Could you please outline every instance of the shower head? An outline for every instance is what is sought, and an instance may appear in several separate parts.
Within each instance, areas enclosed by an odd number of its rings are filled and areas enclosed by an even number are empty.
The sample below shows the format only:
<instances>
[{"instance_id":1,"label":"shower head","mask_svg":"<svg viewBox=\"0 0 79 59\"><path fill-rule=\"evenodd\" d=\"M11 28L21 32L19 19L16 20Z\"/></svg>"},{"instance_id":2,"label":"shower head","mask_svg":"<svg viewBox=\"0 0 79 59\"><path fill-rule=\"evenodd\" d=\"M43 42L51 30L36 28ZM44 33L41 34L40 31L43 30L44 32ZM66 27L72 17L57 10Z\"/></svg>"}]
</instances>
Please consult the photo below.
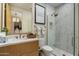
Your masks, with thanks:
<instances>
[{"instance_id":1,"label":"shower head","mask_svg":"<svg viewBox=\"0 0 79 59\"><path fill-rule=\"evenodd\" d=\"M51 14L51 16L57 17L58 15L58 13L54 12L56 13Z\"/></svg>"},{"instance_id":2,"label":"shower head","mask_svg":"<svg viewBox=\"0 0 79 59\"><path fill-rule=\"evenodd\" d=\"M56 17L59 15L56 13L53 15Z\"/></svg>"}]
</instances>

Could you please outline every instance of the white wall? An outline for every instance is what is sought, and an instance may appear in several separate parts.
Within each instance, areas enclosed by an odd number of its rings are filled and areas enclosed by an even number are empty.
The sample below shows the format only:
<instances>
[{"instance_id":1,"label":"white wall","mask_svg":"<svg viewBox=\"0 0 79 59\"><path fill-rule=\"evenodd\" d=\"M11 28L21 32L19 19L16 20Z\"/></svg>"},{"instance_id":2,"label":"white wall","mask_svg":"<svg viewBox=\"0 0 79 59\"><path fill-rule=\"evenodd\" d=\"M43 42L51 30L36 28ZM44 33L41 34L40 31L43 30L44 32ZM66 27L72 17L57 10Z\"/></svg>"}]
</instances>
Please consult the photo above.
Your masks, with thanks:
<instances>
[{"instance_id":1,"label":"white wall","mask_svg":"<svg viewBox=\"0 0 79 59\"><path fill-rule=\"evenodd\" d=\"M74 5L72 4L65 4L63 5L57 9L58 15L55 20L56 20L56 25L55 23L56 29L55 33L56 31L56 35L55 38L56 36L55 43L54 45L58 48L62 49L68 52L73 54L73 50L74 44L72 44L72 40L74 40Z\"/></svg>"},{"instance_id":2,"label":"white wall","mask_svg":"<svg viewBox=\"0 0 79 59\"><path fill-rule=\"evenodd\" d=\"M54 11L54 8L52 6L48 5L48 4L40 3L40 5L44 6L46 8L46 19L45 19L45 25L36 24L34 23L34 25L36 25L37 27L44 27L45 28L44 40L43 41L45 42L45 44L49 44L51 46L54 44L55 36L54 36L54 33L55 32L54 29L52 28L53 30L50 30L50 28L49 28L49 22L54 22L54 18L53 17L51 17L51 14L53 14ZM35 19L35 18L32 18ZM35 16L33 15L33 16ZM35 6L35 5L34 5ZM33 9L34 10L34 9ZM53 20L53 21L52 20ZM53 25L54 26L54 25ZM46 28L45 27L46 27ZM47 31L48 30L48 31Z\"/></svg>"},{"instance_id":3,"label":"white wall","mask_svg":"<svg viewBox=\"0 0 79 59\"><path fill-rule=\"evenodd\" d=\"M21 17L22 25L22 31L21 32L23 33L32 32L32 10L30 11L31 10L26 10L18 7L12 6L12 12L17 12L21 13Z\"/></svg>"}]
</instances>

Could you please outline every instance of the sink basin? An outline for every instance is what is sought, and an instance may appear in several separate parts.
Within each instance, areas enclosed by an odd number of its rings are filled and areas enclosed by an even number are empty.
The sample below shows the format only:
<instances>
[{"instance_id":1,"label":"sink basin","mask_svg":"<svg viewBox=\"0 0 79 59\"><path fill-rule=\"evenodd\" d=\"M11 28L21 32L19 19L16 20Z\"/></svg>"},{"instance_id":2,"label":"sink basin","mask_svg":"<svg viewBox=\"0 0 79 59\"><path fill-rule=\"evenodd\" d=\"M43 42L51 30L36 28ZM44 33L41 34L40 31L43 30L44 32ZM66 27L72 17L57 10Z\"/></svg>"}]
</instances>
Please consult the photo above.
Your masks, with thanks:
<instances>
[{"instance_id":1,"label":"sink basin","mask_svg":"<svg viewBox=\"0 0 79 59\"><path fill-rule=\"evenodd\" d=\"M9 38L8 40L7 38L7 43L10 43L19 42L27 39L23 38L17 38L19 39L15 38Z\"/></svg>"}]
</instances>

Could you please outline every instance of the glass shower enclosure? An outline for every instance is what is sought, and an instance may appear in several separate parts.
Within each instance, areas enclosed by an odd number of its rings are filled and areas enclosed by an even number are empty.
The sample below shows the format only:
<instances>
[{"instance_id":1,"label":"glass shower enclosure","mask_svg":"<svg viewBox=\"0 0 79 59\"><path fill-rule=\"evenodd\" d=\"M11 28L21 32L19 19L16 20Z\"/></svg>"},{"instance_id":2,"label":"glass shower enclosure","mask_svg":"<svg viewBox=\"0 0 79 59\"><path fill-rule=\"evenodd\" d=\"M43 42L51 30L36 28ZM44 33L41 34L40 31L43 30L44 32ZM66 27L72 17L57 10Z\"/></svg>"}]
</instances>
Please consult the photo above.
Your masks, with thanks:
<instances>
[{"instance_id":1,"label":"glass shower enclosure","mask_svg":"<svg viewBox=\"0 0 79 59\"><path fill-rule=\"evenodd\" d=\"M52 17L51 15L49 16L48 17L48 45L52 47L56 53L58 50L58 53L63 54L61 55L65 54L63 55L67 54L66 55L70 54L71 55L75 55L75 11L74 13L75 9L74 6L76 6L72 3L67 3L63 4L60 6L56 8L55 9L55 14L54 12ZM50 21L51 18L52 21ZM62 52L59 52L60 51Z\"/></svg>"}]
</instances>

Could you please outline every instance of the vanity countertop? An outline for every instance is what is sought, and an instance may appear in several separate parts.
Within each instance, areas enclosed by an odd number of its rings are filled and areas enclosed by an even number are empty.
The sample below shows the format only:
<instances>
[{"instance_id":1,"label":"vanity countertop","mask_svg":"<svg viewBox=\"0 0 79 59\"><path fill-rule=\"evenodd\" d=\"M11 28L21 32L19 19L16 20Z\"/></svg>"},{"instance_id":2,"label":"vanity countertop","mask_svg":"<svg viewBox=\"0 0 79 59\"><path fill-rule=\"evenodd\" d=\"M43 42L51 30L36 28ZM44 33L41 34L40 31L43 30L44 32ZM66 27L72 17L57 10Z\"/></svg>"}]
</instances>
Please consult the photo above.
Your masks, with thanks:
<instances>
[{"instance_id":1,"label":"vanity countertop","mask_svg":"<svg viewBox=\"0 0 79 59\"><path fill-rule=\"evenodd\" d=\"M32 38L30 39L20 39L19 41L19 39L15 41L8 41L5 43L0 43L0 47L5 47L5 46L17 44L30 42L38 40L37 38ZM9 38L9 40L10 40L10 39Z\"/></svg>"}]
</instances>

